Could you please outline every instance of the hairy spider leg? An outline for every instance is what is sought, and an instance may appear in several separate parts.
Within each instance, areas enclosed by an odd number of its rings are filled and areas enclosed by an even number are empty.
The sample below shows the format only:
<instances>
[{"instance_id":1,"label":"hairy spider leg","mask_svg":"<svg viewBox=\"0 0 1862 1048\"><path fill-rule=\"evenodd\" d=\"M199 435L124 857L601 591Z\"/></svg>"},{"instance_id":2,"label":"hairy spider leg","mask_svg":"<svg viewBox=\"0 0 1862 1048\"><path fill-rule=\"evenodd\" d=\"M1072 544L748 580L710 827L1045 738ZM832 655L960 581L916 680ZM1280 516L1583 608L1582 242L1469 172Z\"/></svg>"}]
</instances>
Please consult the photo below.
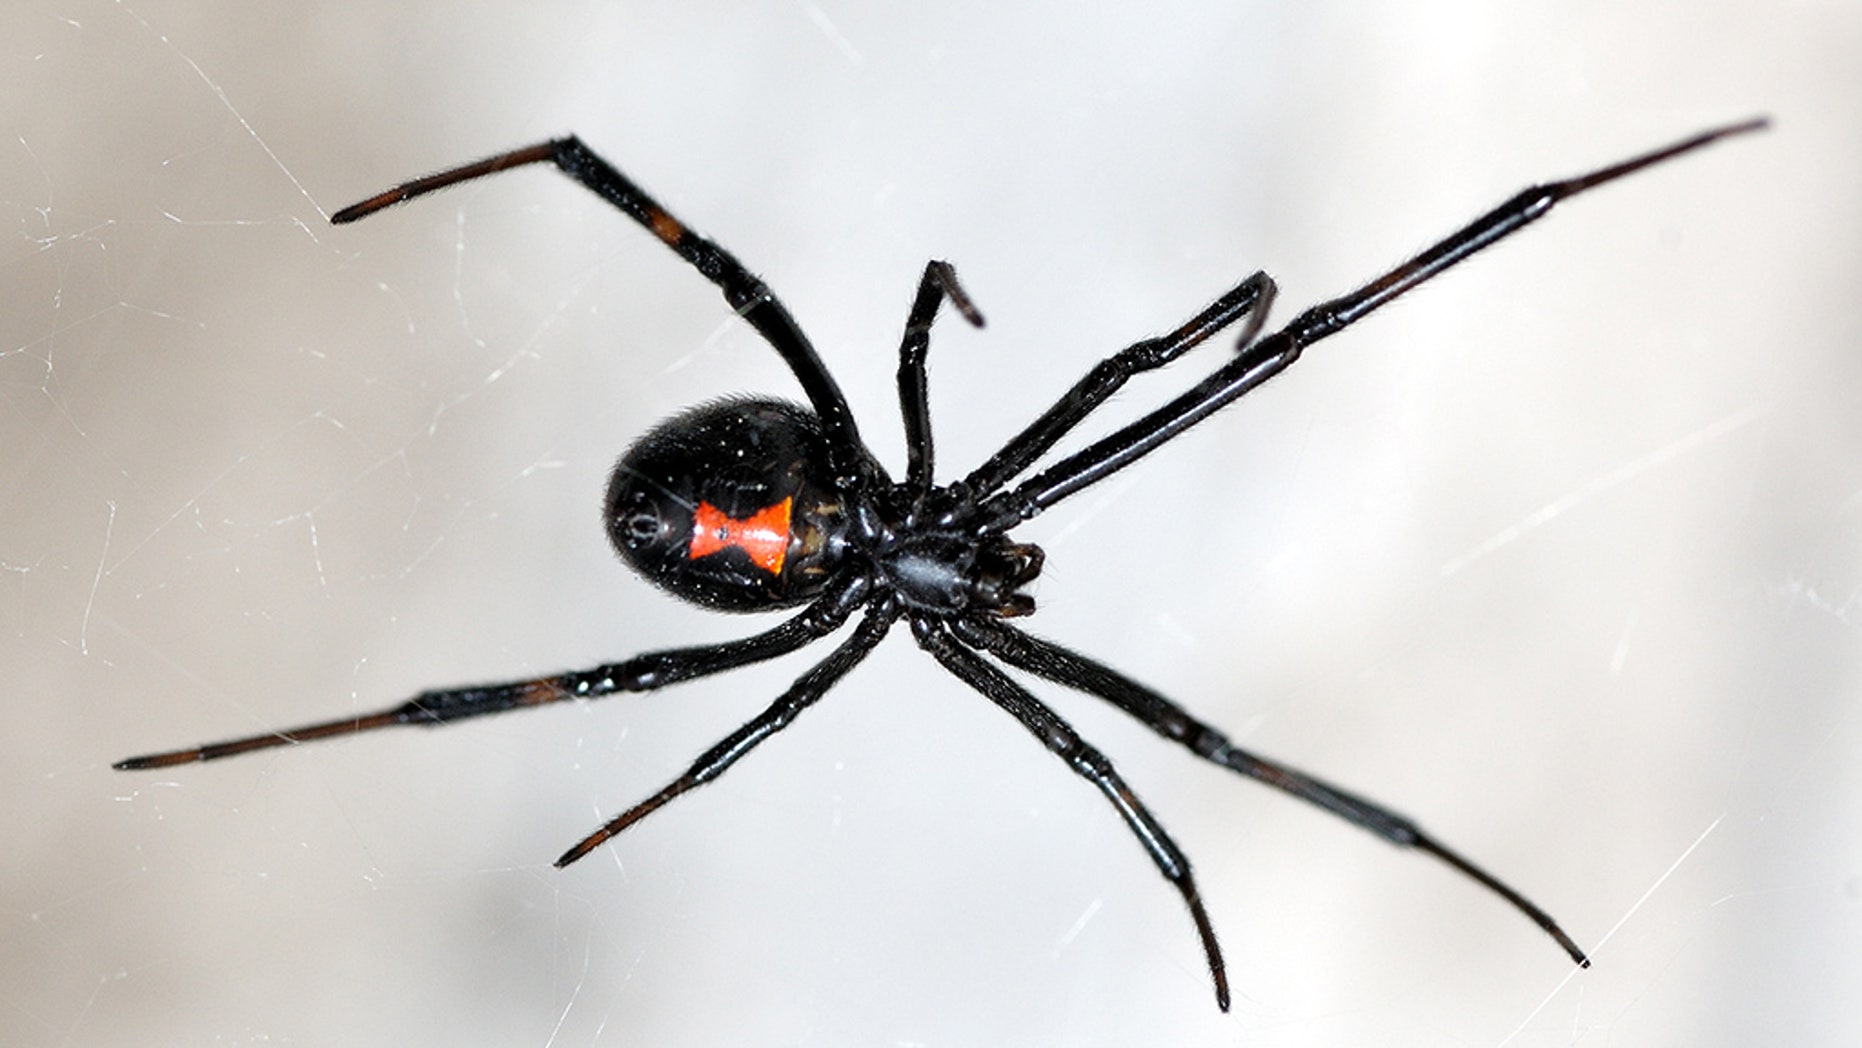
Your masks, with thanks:
<instances>
[{"instance_id":1,"label":"hairy spider leg","mask_svg":"<svg viewBox=\"0 0 1862 1048\"><path fill-rule=\"evenodd\" d=\"M1440 843L1408 817L1293 768L1234 746L1222 732L1199 720L1165 696L1098 661L1004 623L971 618L955 621L951 627L960 639L1003 660L1010 665L1062 685L1107 700L1166 739L1180 744L1197 756L1288 793L1360 827L1394 845L1430 853L1502 898L1552 937L1579 966L1589 967L1587 955L1548 913L1491 874Z\"/></svg>"},{"instance_id":2,"label":"hairy spider leg","mask_svg":"<svg viewBox=\"0 0 1862 1048\"><path fill-rule=\"evenodd\" d=\"M1076 773L1094 784L1108 799L1149 854L1162 874L1179 892L1189 910L1204 949L1220 1010L1230 1010L1230 994L1223 957L1211 922L1204 907L1187 858L1103 754L1079 736L1069 724L1029 692L953 637L942 621L916 616L910 620L918 643L944 667L1010 714Z\"/></svg>"},{"instance_id":3,"label":"hairy spider leg","mask_svg":"<svg viewBox=\"0 0 1862 1048\"><path fill-rule=\"evenodd\" d=\"M527 680L426 691L399 705L378 712L190 748L129 758L112 765L116 770L144 770L222 758L259 750L400 725L439 726L467 718L572 699L594 699L618 692L644 692L789 654L839 629L854 609L870 599L872 584L865 576L852 576L836 584L796 616L768 631L724 643L658 651L592 669Z\"/></svg>"},{"instance_id":4,"label":"hairy spider leg","mask_svg":"<svg viewBox=\"0 0 1862 1048\"><path fill-rule=\"evenodd\" d=\"M332 214L332 224L346 224L427 193L520 166L548 162L643 226L721 290L729 306L750 323L787 363L823 424L837 481L861 477L877 466L866 452L845 397L798 324L772 290L724 248L692 231L628 178L575 137L571 135L511 151L406 182Z\"/></svg>"},{"instance_id":5,"label":"hairy spider leg","mask_svg":"<svg viewBox=\"0 0 1862 1048\"><path fill-rule=\"evenodd\" d=\"M1046 510L1056 503L1126 467L1289 367L1307 346L1347 328L1381 306L1547 214L1555 204L1649 166L1736 135L1758 131L1769 125L1763 117L1703 132L1679 142L1570 179L1529 187L1404 263L1346 295L1309 308L1280 330L1261 339L1175 400L1100 439L1012 489L988 499L983 517L985 529L999 533ZM1085 415L1079 412L1067 425L1076 424Z\"/></svg>"}]
</instances>

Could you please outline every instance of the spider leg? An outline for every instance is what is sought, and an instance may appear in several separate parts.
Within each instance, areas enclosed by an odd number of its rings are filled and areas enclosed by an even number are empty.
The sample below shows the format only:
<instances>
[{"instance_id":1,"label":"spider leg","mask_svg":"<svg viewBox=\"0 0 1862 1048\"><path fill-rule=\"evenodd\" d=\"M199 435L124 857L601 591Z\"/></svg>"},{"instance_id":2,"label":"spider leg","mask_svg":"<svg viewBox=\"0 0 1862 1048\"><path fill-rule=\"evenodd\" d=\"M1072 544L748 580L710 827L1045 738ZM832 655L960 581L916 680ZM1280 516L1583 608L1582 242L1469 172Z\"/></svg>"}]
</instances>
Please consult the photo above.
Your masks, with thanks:
<instances>
[{"instance_id":1,"label":"spider leg","mask_svg":"<svg viewBox=\"0 0 1862 1048\"><path fill-rule=\"evenodd\" d=\"M1012 715L1053 753L1065 760L1073 771L1099 788L1142 844L1166 879L1178 890L1188 908L1202 944L1220 1009L1229 1010L1230 998L1224 959L1185 855L1102 753L1083 740L1069 724L1027 691L954 638L939 621L914 616L912 623L917 642L948 670Z\"/></svg>"},{"instance_id":2,"label":"spider leg","mask_svg":"<svg viewBox=\"0 0 1862 1048\"><path fill-rule=\"evenodd\" d=\"M838 479L864 475L868 460L846 399L796 321L772 291L727 250L690 230L622 173L572 135L521 148L403 183L331 215L332 224L347 224L391 206L440 189L516 167L548 162L643 226L720 289L730 307L751 324L783 358L801 384L828 437Z\"/></svg>"},{"instance_id":3,"label":"spider leg","mask_svg":"<svg viewBox=\"0 0 1862 1048\"><path fill-rule=\"evenodd\" d=\"M426 691L404 703L372 714L350 717L185 749L129 758L112 765L116 770L144 770L222 758L258 750L407 724L432 727L472 717L569 699L591 699L622 691L641 692L767 660L792 652L838 629L856 607L868 599L871 583L857 576L829 590L797 616L764 633L722 643L646 653L626 661L591 669L529 680Z\"/></svg>"},{"instance_id":4,"label":"spider leg","mask_svg":"<svg viewBox=\"0 0 1862 1048\"><path fill-rule=\"evenodd\" d=\"M967 618L954 624L958 638L1037 676L1106 699L1165 738L1183 745L1197 756L1305 800L1400 847L1413 848L1431 854L1498 895L1552 937L1580 967L1591 964L1584 953L1550 915L1503 882L1430 836L1409 818L1307 774L1234 746L1222 733L1195 718L1165 696L1092 659L999 622Z\"/></svg>"},{"instance_id":5,"label":"spider leg","mask_svg":"<svg viewBox=\"0 0 1862 1048\"><path fill-rule=\"evenodd\" d=\"M1278 286L1266 273L1257 271L1174 331L1162 336L1142 340L1099 362L1057 402L962 482L976 497L989 494L1027 468L1061 438L1117 392L1132 376L1163 367L1245 315L1247 320L1234 348L1238 351L1250 344L1264 325Z\"/></svg>"},{"instance_id":6,"label":"spider leg","mask_svg":"<svg viewBox=\"0 0 1862 1048\"><path fill-rule=\"evenodd\" d=\"M1548 213L1557 203L1627 175L1726 138L1763 129L1769 122L1761 118L1706 131L1684 140L1577 177L1529 187L1407 261L1352 292L1306 310L1280 330L1260 340L1179 397L1159 409L1114 432L986 503L980 520L984 530L1001 531L1030 518L1068 496L1124 468L1289 367L1311 345L1346 328L1393 299L1435 277L1475 253L1511 235Z\"/></svg>"},{"instance_id":7,"label":"spider leg","mask_svg":"<svg viewBox=\"0 0 1862 1048\"><path fill-rule=\"evenodd\" d=\"M930 329L942 302L947 298L968 322L979 328L985 324L983 318L959 283L954 268L948 262L933 260L927 264L910 311L901 345L897 380L905 429L908 464L906 486L915 498L922 498L931 489L933 469L933 440L929 416L925 362L928 350Z\"/></svg>"},{"instance_id":8,"label":"spider leg","mask_svg":"<svg viewBox=\"0 0 1862 1048\"><path fill-rule=\"evenodd\" d=\"M554 864L560 868L576 861L682 793L712 781L767 738L788 726L800 712L817 701L878 644L898 617L898 611L890 601L873 604L851 637L800 677L772 705L699 757L688 770L664 788L611 820L566 851Z\"/></svg>"}]
</instances>

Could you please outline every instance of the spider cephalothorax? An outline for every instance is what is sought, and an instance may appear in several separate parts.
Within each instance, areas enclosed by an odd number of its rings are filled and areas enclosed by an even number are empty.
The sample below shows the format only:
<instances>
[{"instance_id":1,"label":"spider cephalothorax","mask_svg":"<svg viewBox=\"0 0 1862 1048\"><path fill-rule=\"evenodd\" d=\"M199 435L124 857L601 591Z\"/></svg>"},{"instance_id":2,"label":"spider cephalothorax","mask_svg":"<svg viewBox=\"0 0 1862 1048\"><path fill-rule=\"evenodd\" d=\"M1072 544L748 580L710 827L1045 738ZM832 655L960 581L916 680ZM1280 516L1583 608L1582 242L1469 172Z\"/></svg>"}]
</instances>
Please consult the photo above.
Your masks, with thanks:
<instances>
[{"instance_id":1,"label":"spider cephalothorax","mask_svg":"<svg viewBox=\"0 0 1862 1048\"><path fill-rule=\"evenodd\" d=\"M379 713L122 761L120 769L156 768L399 724L435 725L523 706L656 688L787 654L839 630L864 608L852 633L757 716L707 751L683 775L583 839L556 861L571 863L673 798L713 779L823 696L903 618L918 643L949 671L1009 713L1108 799L1191 911L1221 1007L1230 1002L1224 963L1186 857L1104 756L996 663L1106 700L1197 756L1306 800L1391 842L1430 853L1485 886L1545 930L1580 965L1586 956L1546 912L1400 815L1378 804L1238 747L1163 695L1087 657L1003 621L1035 610L1024 588L1041 570L1042 552L1007 538L1008 529L1125 467L1290 366L1303 350L1545 214L1561 200L1722 138L1762 128L1763 119L1722 127L1575 178L1531 187L1354 292L1312 307L1279 330L1259 338L1276 286L1264 272L1251 275L1170 333L1139 341L1102 361L989 460L949 486L935 486L924 364L932 321L946 300L974 325L983 322L946 262L928 263L907 320L898 376L908 455L907 476L895 483L870 453L836 384L798 325L766 286L720 246L692 233L616 169L569 136L406 183L331 216L341 224L427 192L518 165L549 162L633 218L720 288L728 304L776 348L803 387L808 407L764 398L730 398L685 411L651 430L615 467L604 508L608 534L624 559L648 580L681 598L722 611L761 611L800 606L804 609L780 625L738 641L648 653L619 663L537 679L430 691ZM1017 483L1047 451L1136 374L1162 367L1237 321L1243 325L1232 356L1177 399Z\"/></svg>"}]
</instances>

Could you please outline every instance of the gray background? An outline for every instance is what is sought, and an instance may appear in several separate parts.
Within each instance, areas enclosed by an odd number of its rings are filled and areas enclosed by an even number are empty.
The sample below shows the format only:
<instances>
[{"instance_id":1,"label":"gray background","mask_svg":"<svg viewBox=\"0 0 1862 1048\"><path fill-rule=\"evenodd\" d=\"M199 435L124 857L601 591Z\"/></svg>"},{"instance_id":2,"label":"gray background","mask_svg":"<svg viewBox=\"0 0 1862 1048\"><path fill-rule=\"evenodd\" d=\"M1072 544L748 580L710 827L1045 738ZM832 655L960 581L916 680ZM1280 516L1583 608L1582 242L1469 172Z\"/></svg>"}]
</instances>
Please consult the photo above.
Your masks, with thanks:
<instances>
[{"instance_id":1,"label":"gray background","mask_svg":"<svg viewBox=\"0 0 1862 1048\"><path fill-rule=\"evenodd\" d=\"M1857 687L1862 684L1862 346L1857 345L1862 15L1852 3L1166 4L1135 11L955 2L884 15L850 3L227 4L22 0L0 12L0 652L7 716L0 742L0 1041L9 1044L1852 1044L1862 952ZM378 708L425 686L545 672L758 628L676 605L626 574L604 549L596 504L611 459L659 416L725 391L795 391L780 364L697 278L635 227L551 172L515 173L337 231L322 215L404 177L572 129L768 277L817 339L886 460L900 463L892 355L924 259L953 259L991 327L938 329L932 394L946 475L983 456L1102 354L1176 323L1257 266L1280 278L1283 315L1356 283L1514 191L1762 110L1778 127L1611 187L1313 353L1292 373L1143 464L1023 529L1051 555L1033 628L1123 666L1260 749L1392 803L1523 888L1596 952L1597 968L1576 976L1539 932L1453 873L1184 755L1086 698L1041 690L1109 752L1193 856L1231 964L1235 1011L1218 1014L1182 907L1098 796L898 636L787 735L574 869L548 861L760 707L806 663L794 660L663 693L147 774L109 771L122 755ZM1222 358L1213 346L1127 391L1094 432L1177 391Z\"/></svg>"}]
</instances>

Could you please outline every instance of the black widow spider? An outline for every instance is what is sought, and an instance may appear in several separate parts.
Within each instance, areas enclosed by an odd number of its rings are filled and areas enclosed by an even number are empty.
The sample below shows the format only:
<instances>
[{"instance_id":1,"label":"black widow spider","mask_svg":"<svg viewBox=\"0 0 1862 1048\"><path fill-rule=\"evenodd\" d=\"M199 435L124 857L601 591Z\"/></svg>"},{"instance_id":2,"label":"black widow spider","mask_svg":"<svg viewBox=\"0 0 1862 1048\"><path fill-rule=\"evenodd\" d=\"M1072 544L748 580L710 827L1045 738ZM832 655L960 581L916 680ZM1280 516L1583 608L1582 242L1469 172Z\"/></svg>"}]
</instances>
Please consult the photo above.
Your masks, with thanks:
<instances>
[{"instance_id":1,"label":"black widow spider","mask_svg":"<svg viewBox=\"0 0 1862 1048\"><path fill-rule=\"evenodd\" d=\"M1545 911L1396 812L1285 765L1248 753L1159 693L1086 656L1023 632L1004 620L1033 613L1035 602L1023 589L1042 569L1042 550L1007 538L1009 529L1134 462L1290 366L1303 350L1545 214L1559 201L1726 137L1765 128L1764 118L1728 125L1578 177L1529 188L1354 292L1308 309L1280 330L1258 339L1277 286L1264 271L1252 274L1174 331L1137 342L1102 361L990 459L955 484L935 485L925 366L930 326L945 299L973 326L984 323L947 262L928 262L907 319L897 374L909 457L904 482L894 481L863 443L842 393L799 326L767 286L726 250L694 233L574 136L552 140L402 184L330 216L339 225L447 186L530 163L548 162L641 224L722 290L725 300L775 348L798 378L811 407L760 397L735 397L689 409L652 429L614 467L606 496L605 526L619 554L644 577L677 597L723 611L755 611L807 605L788 622L738 641L647 653L627 661L539 679L428 691L386 711L118 762L118 770L158 768L401 724L435 725L520 707L657 688L788 654L841 628L857 609L866 609L853 633L762 712L700 757L682 776L594 831L555 861L559 867L575 861L677 796L712 780L822 697L904 617L918 643L949 671L1005 710L1108 799L1190 910L1223 1011L1230 1006L1224 961L1184 854L1102 754L989 659L1108 701L1195 755L1308 801L1394 844L1429 852L1504 899L1554 938L1579 966L1589 966L1585 954ZM1162 367L1245 316L1235 355L1183 395L1027 479L1006 487L1134 375Z\"/></svg>"}]
</instances>

